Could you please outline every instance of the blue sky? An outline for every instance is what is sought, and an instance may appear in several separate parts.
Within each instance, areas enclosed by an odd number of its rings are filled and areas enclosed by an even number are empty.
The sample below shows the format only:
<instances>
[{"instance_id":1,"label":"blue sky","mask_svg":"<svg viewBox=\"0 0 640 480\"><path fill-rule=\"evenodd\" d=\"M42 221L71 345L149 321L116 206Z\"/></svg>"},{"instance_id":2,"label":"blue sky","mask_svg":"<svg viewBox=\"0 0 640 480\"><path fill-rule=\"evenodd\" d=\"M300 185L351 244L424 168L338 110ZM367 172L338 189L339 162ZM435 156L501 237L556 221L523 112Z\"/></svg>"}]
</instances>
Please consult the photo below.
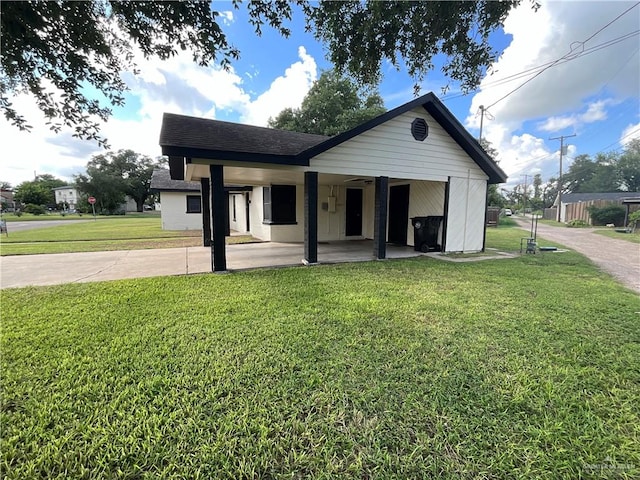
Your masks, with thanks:
<instances>
[{"instance_id":1,"label":"blue sky","mask_svg":"<svg viewBox=\"0 0 640 480\"><path fill-rule=\"evenodd\" d=\"M489 106L490 117L484 120L483 136L498 150L500 165L510 175L509 186L522 181L525 175L541 174L545 180L558 174L558 141L550 141L550 137L577 134L568 140L569 148L565 169L577 155L621 149L626 141L640 136L640 7L633 2L543 1L538 13L533 11L526 0L506 20L504 28L492 34L492 45L504 52L477 91L462 97L453 84L445 96L441 90L449 81L437 70L428 74L422 85L422 93L433 91L475 137L479 134L479 105ZM298 106L320 72L332 66L325 58L325 48L305 31L303 15L295 15L290 25L293 34L287 39L265 26L262 37L254 35L244 10L233 10L230 2L214 2L214 8L223 13L224 29L231 43L241 50L241 57L227 73L215 65L206 68L195 66L186 53L166 62L138 59L140 75L123 74L130 89L125 107L116 109L113 116L103 129L113 149L128 148L153 157L160 155L158 140L162 111L261 125L284 108ZM2 118L0 126L6 160L0 166L0 179L16 185L38 173L50 173L70 181L73 174L82 172L90 157L101 152L95 143L74 139L67 130L56 134L48 129L30 98L18 95L13 100L35 126L31 134L18 132ZM413 81L406 73L386 64L379 89L387 108L393 108L413 99ZM540 73L541 66L557 63ZM606 26L630 7L629 12ZM510 93L529 79L520 89Z\"/></svg>"}]
</instances>

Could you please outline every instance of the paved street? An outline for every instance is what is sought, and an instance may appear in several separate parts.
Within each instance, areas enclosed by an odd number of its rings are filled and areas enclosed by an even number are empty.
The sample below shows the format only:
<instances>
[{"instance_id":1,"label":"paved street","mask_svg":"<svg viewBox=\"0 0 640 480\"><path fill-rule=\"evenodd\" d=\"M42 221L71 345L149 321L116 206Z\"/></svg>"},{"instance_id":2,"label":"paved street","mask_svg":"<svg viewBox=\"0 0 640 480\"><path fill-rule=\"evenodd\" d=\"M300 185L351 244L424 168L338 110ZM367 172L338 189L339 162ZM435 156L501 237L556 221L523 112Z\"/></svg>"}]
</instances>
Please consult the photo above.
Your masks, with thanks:
<instances>
[{"instance_id":1,"label":"paved street","mask_svg":"<svg viewBox=\"0 0 640 480\"><path fill-rule=\"evenodd\" d=\"M90 221L89 219L85 220L47 220L27 221L7 222L8 232L10 236L12 232L21 231L34 229L57 226L65 224L69 224L70 222L79 223Z\"/></svg>"}]
</instances>

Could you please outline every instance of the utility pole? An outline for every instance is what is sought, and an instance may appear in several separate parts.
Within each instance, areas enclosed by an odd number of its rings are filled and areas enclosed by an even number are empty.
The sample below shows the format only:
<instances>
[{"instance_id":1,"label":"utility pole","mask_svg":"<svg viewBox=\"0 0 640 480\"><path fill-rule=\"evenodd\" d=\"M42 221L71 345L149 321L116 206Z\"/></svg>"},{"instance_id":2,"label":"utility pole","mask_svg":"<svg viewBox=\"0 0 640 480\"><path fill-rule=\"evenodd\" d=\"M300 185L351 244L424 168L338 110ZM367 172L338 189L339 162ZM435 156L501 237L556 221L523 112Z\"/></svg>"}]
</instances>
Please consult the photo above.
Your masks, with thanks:
<instances>
[{"instance_id":1,"label":"utility pole","mask_svg":"<svg viewBox=\"0 0 640 480\"><path fill-rule=\"evenodd\" d=\"M482 139L483 125L483 121L486 114L487 118L491 120L495 118L484 106L485 105L481 105L479 106L480 118L481 116L480 123L480 130L478 140L480 143Z\"/></svg>"},{"instance_id":2,"label":"utility pole","mask_svg":"<svg viewBox=\"0 0 640 480\"><path fill-rule=\"evenodd\" d=\"M526 205L527 185L527 180L529 176L528 174L524 174L520 176L523 176L524 178L524 183L523 202L523 215L526 216Z\"/></svg>"},{"instance_id":3,"label":"utility pole","mask_svg":"<svg viewBox=\"0 0 640 480\"><path fill-rule=\"evenodd\" d=\"M563 166L562 164L563 156L565 153L564 139L574 137L577 135L575 134L572 135L560 136L559 137L549 138L549 140L560 140L561 143L560 148L559 174L558 183L558 203L556 219L559 223L561 220L561 212L562 190L562 176Z\"/></svg>"}]
</instances>

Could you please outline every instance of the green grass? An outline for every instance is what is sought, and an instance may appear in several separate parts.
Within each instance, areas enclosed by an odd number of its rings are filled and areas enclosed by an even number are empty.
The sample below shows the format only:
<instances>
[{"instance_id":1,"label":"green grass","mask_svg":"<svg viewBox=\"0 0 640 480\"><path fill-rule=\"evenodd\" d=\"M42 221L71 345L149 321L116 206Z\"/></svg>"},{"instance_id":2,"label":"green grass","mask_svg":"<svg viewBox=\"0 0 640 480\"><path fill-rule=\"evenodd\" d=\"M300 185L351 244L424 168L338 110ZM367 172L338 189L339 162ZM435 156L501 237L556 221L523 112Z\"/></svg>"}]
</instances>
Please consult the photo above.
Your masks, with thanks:
<instances>
[{"instance_id":1,"label":"green grass","mask_svg":"<svg viewBox=\"0 0 640 480\"><path fill-rule=\"evenodd\" d=\"M150 217L145 215L144 217L100 217L95 221L78 224L71 223L62 225L15 232L10 232L8 237L3 235L0 240L0 255L20 255L107 251L202 246L201 231L173 231L161 230L160 217ZM254 242L258 240L248 235L227 237L227 244Z\"/></svg>"},{"instance_id":2,"label":"green grass","mask_svg":"<svg viewBox=\"0 0 640 480\"><path fill-rule=\"evenodd\" d=\"M68 214L63 216L60 212L56 212L54 213L48 213L44 215L36 215L25 213L19 216L12 213L3 213L1 218L9 222L39 221L58 220L85 220L94 218L91 213L87 214ZM161 214L159 211L153 211L149 212L130 212L125 215L107 216L96 216L100 219L115 218L144 218L155 217L159 218Z\"/></svg>"},{"instance_id":3,"label":"green grass","mask_svg":"<svg viewBox=\"0 0 640 480\"><path fill-rule=\"evenodd\" d=\"M640 229L636 229L635 233L619 233L612 229L598 229L593 232L607 237L628 241L634 243L640 243Z\"/></svg>"},{"instance_id":4,"label":"green grass","mask_svg":"<svg viewBox=\"0 0 640 480\"><path fill-rule=\"evenodd\" d=\"M2 290L0 457L5 479L43 478L392 478L511 479L638 478L640 474L640 297L620 286L577 253L530 255L514 259L458 264L423 258L405 260L135 280L22 289ZM514 228L491 229L489 246L511 245L521 234Z\"/></svg>"}]
</instances>

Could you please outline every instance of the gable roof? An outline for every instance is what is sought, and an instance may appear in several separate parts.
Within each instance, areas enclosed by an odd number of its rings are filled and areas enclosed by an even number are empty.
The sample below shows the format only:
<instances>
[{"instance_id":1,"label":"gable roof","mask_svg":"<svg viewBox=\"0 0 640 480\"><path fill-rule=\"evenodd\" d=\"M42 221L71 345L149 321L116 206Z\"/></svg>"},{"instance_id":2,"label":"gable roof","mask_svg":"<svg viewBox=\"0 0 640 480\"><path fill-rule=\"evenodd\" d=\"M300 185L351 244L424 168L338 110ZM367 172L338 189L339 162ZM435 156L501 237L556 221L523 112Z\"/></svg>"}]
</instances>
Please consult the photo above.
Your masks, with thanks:
<instances>
[{"instance_id":1,"label":"gable roof","mask_svg":"<svg viewBox=\"0 0 640 480\"><path fill-rule=\"evenodd\" d=\"M428 93L362 124L350 130L329 138L325 141L310 148L300 154L306 158L310 158L319 154L396 117L417 107L422 106L444 129L469 156L473 159L489 178L489 183L501 183L506 181L507 175L485 151L463 126L433 93Z\"/></svg>"},{"instance_id":2,"label":"gable roof","mask_svg":"<svg viewBox=\"0 0 640 480\"><path fill-rule=\"evenodd\" d=\"M598 200L602 200L619 201L628 198L632 198L640 196L640 193L636 192L601 192L599 193L571 193L562 195L562 203L574 203Z\"/></svg>"},{"instance_id":3,"label":"gable roof","mask_svg":"<svg viewBox=\"0 0 640 480\"><path fill-rule=\"evenodd\" d=\"M421 106L428 112L483 171L489 178L489 183L501 183L506 181L507 175L433 93L428 93L341 134L331 137L294 132L193 117L168 113L164 113L160 139L163 154L176 157L227 160L234 160L288 165L309 166L311 158L406 112Z\"/></svg>"},{"instance_id":4,"label":"gable roof","mask_svg":"<svg viewBox=\"0 0 640 480\"><path fill-rule=\"evenodd\" d=\"M297 163L296 156L301 152L328 139L329 137L228 122L167 113L164 113L160 137L160 143L163 155L197 158L228 160L236 160L271 163L308 165Z\"/></svg>"},{"instance_id":5,"label":"gable roof","mask_svg":"<svg viewBox=\"0 0 640 480\"><path fill-rule=\"evenodd\" d=\"M165 169L154 169L150 183L150 189L153 191L163 191L186 192L200 192L201 187L199 182L189 182L182 180L174 180L171 178L169 170Z\"/></svg>"}]
</instances>

